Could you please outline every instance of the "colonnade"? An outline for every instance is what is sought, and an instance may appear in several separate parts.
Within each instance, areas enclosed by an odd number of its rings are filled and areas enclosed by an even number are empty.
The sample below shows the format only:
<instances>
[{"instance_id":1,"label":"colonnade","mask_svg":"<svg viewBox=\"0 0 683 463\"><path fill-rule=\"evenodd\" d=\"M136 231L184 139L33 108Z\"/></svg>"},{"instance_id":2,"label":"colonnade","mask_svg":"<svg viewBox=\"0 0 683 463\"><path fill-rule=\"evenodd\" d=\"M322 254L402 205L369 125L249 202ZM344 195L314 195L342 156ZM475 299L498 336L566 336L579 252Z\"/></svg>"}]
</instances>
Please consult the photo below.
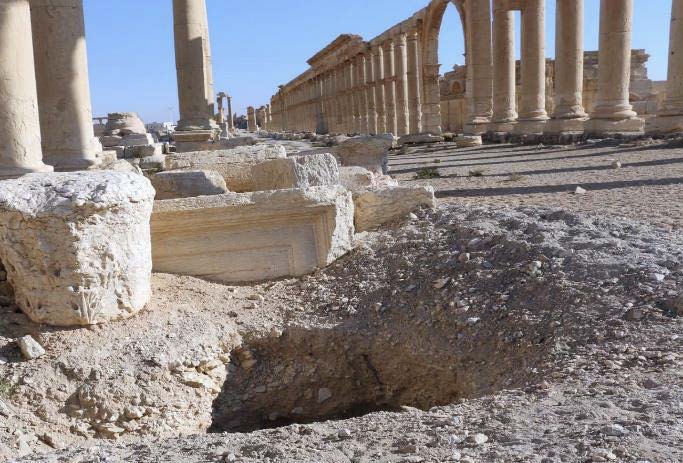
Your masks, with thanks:
<instances>
[{"instance_id":1,"label":"colonnade","mask_svg":"<svg viewBox=\"0 0 683 463\"><path fill-rule=\"evenodd\" d=\"M467 51L469 115L465 127L465 133L513 136L539 136L588 135L603 136L644 133L645 123L634 111L629 101L633 0L601 0L597 106L589 115L583 107L584 0L556 0L556 60L554 110L551 115L546 112L546 95L545 0L457 0L462 9ZM364 42L364 48L351 54L334 54L335 63L312 67L289 85L282 86L272 100L274 126L277 130L369 134L389 132L399 136L427 132L440 134L439 67L434 56L438 41L438 31L429 30L441 24L429 18L431 13L442 14L447 0L432 0L430 6L370 42ZM657 118L648 122L647 131L662 133L683 132L683 51L679 50L683 41L683 0L674 0L672 12L669 75L666 101ZM515 14L518 10L521 18L521 87L517 96L515 48Z\"/></svg>"}]
</instances>

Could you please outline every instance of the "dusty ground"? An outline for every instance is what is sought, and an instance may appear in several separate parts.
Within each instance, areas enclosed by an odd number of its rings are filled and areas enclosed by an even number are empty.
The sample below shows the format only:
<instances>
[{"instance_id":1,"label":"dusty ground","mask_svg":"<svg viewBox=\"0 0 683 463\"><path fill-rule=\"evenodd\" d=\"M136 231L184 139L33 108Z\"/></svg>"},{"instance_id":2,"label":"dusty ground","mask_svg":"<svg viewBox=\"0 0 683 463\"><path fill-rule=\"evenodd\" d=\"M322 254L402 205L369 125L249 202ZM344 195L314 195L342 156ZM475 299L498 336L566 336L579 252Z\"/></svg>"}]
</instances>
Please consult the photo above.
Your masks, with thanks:
<instances>
[{"instance_id":1,"label":"dusty ground","mask_svg":"<svg viewBox=\"0 0 683 463\"><path fill-rule=\"evenodd\" d=\"M435 211L425 211L378 231L359 235L354 252L311 277L250 286L227 286L185 277L154 275L154 303L135 319L92 329L59 330L33 325L11 305L0 312L0 317L0 401L0 455L24 462L384 462L503 461L546 462L623 461L677 462L683 460L683 313L682 150L648 147L595 147L566 150L503 146L456 150L447 145L413 148L391 158L398 179L435 184L444 203ZM27 332L39 336L49 355L34 362L22 362L13 339ZM410 180L434 158L443 178ZM577 184L585 187L587 195L571 195ZM483 177L468 177L468 171L484 168ZM624 166L613 170L610 162L618 157ZM525 172L507 183L510 172Z\"/></svg>"}]
</instances>

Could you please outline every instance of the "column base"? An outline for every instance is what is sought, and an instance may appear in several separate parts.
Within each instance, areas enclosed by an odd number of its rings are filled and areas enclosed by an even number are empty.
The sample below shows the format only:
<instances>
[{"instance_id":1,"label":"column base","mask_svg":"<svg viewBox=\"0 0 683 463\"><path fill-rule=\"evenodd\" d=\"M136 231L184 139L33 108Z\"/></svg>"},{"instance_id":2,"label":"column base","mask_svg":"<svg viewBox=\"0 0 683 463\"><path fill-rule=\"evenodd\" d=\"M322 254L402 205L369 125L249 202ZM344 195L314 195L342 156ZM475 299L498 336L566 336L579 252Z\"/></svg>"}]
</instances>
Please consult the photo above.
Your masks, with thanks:
<instances>
[{"instance_id":1,"label":"column base","mask_svg":"<svg viewBox=\"0 0 683 463\"><path fill-rule=\"evenodd\" d=\"M648 119L645 126L645 131L648 135L657 136L670 136L683 134L683 115L679 115L675 116L659 116Z\"/></svg>"},{"instance_id":2,"label":"column base","mask_svg":"<svg viewBox=\"0 0 683 463\"><path fill-rule=\"evenodd\" d=\"M488 141L495 143L508 143L510 140L511 134L515 128L516 122L493 122L488 125L486 133L484 138Z\"/></svg>"},{"instance_id":3,"label":"column base","mask_svg":"<svg viewBox=\"0 0 683 463\"><path fill-rule=\"evenodd\" d=\"M590 119L585 122L585 132L588 138L632 138L644 135L644 119L635 117L635 118L613 120L615 119Z\"/></svg>"},{"instance_id":4,"label":"column base","mask_svg":"<svg viewBox=\"0 0 683 463\"><path fill-rule=\"evenodd\" d=\"M463 134L468 135L480 136L484 134L489 130L490 122L486 121L487 122L472 122L464 124L463 129Z\"/></svg>"},{"instance_id":5,"label":"column base","mask_svg":"<svg viewBox=\"0 0 683 463\"><path fill-rule=\"evenodd\" d=\"M557 145L561 145L574 144L585 140L585 136L584 129L587 118L578 118L574 119L550 119L546 124L542 139L543 143Z\"/></svg>"},{"instance_id":6,"label":"column base","mask_svg":"<svg viewBox=\"0 0 683 463\"><path fill-rule=\"evenodd\" d=\"M87 158L73 154L59 154L55 155L44 155L44 163L53 166L54 172L67 172L93 170L98 169L101 165L101 160L96 155L92 158Z\"/></svg>"},{"instance_id":7,"label":"column base","mask_svg":"<svg viewBox=\"0 0 683 463\"><path fill-rule=\"evenodd\" d=\"M193 130L191 131L178 131L174 132L173 137L174 141L179 142L202 142L211 141L216 138L216 130Z\"/></svg>"},{"instance_id":8,"label":"column base","mask_svg":"<svg viewBox=\"0 0 683 463\"><path fill-rule=\"evenodd\" d=\"M54 171L53 167L49 165L42 164L37 166L31 167L0 167L0 180L4 180L16 178L20 177L27 174L36 173L49 173Z\"/></svg>"}]
</instances>

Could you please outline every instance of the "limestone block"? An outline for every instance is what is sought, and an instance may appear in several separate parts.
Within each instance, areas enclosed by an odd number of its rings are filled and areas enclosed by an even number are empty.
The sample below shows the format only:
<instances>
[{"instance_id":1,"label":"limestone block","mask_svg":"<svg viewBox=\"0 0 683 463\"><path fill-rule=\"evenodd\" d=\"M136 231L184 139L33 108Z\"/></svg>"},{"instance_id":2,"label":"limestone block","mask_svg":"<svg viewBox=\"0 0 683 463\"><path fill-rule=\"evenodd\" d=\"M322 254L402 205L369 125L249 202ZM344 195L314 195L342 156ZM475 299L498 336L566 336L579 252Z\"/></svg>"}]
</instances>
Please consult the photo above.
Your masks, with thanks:
<instances>
[{"instance_id":1,"label":"limestone block","mask_svg":"<svg viewBox=\"0 0 683 463\"><path fill-rule=\"evenodd\" d=\"M19 347L23 357L27 360L34 360L43 356L47 352L32 336L28 335L16 340Z\"/></svg>"},{"instance_id":2,"label":"limestone block","mask_svg":"<svg viewBox=\"0 0 683 463\"><path fill-rule=\"evenodd\" d=\"M307 156L293 156L281 159L272 160L254 165L251 169L255 190L259 191L296 188L308 188L314 186L339 185L339 169L335 157L330 154L316 154Z\"/></svg>"},{"instance_id":3,"label":"limestone block","mask_svg":"<svg viewBox=\"0 0 683 463\"><path fill-rule=\"evenodd\" d=\"M143 308L150 298L151 258L149 222L155 193L149 181L140 175L110 171L91 171L54 174L34 174L2 182L0 190L0 259L5 264L8 280L14 288L17 305L35 322L61 326L88 325L130 317Z\"/></svg>"},{"instance_id":4,"label":"limestone block","mask_svg":"<svg viewBox=\"0 0 683 463\"><path fill-rule=\"evenodd\" d=\"M176 152L183 153L205 151L217 151L235 148L243 146L251 146L256 144L257 140L252 137L237 137L226 140L212 141L176 141Z\"/></svg>"},{"instance_id":5,"label":"limestone block","mask_svg":"<svg viewBox=\"0 0 683 463\"><path fill-rule=\"evenodd\" d=\"M454 138L455 143L458 148L482 146L482 137L478 135L461 135Z\"/></svg>"},{"instance_id":6,"label":"limestone block","mask_svg":"<svg viewBox=\"0 0 683 463\"><path fill-rule=\"evenodd\" d=\"M398 182L387 175L378 175L364 168L356 166L351 166L349 167L340 167L340 182L342 186L353 192L374 187L383 186L398 186Z\"/></svg>"},{"instance_id":7,"label":"limestone block","mask_svg":"<svg viewBox=\"0 0 683 463\"><path fill-rule=\"evenodd\" d=\"M108 114L108 119L104 133L110 135L119 135L123 136L131 134L146 134L146 129L143 122L135 112L123 112L121 113L112 113Z\"/></svg>"},{"instance_id":8,"label":"limestone block","mask_svg":"<svg viewBox=\"0 0 683 463\"><path fill-rule=\"evenodd\" d=\"M388 172L388 152L392 145L392 142L386 138L374 136L365 136L352 138L345 141L335 148L335 154L341 165L342 166L361 166L375 173L384 174Z\"/></svg>"},{"instance_id":9,"label":"limestone block","mask_svg":"<svg viewBox=\"0 0 683 463\"><path fill-rule=\"evenodd\" d=\"M164 146L162 143L155 143L151 144L132 146L126 146L124 153L124 158L142 158L150 156L155 156L162 155Z\"/></svg>"},{"instance_id":10,"label":"limestone block","mask_svg":"<svg viewBox=\"0 0 683 463\"><path fill-rule=\"evenodd\" d=\"M157 170L159 171L164 169L165 163L166 155L162 154L157 154L150 156L146 156L142 158L137 158L130 161L139 166L143 170Z\"/></svg>"},{"instance_id":11,"label":"limestone block","mask_svg":"<svg viewBox=\"0 0 683 463\"><path fill-rule=\"evenodd\" d=\"M240 194L230 194L160 201L156 201L152 221L152 242L154 271L189 275L222 282L253 281L306 274L329 264L351 249L354 232L353 219L353 205L351 194L341 186L283 190Z\"/></svg>"},{"instance_id":12,"label":"limestone block","mask_svg":"<svg viewBox=\"0 0 683 463\"><path fill-rule=\"evenodd\" d=\"M355 225L358 232L366 231L398 218L403 217L422 206L434 208L436 204L433 186L411 186L405 187L391 186L374 188L357 192L353 194L355 209Z\"/></svg>"},{"instance_id":13,"label":"limestone block","mask_svg":"<svg viewBox=\"0 0 683 463\"><path fill-rule=\"evenodd\" d=\"M154 138L152 134L144 133L146 134L131 134L124 136L119 144L121 146L129 147L151 145L155 144Z\"/></svg>"},{"instance_id":14,"label":"limestone block","mask_svg":"<svg viewBox=\"0 0 683 463\"><path fill-rule=\"evenodd\" d=\"M229 192L223 178L218 172L207 170L179 170L175 171L167 171L154 174L150 179L156 191L156 200L161 200L223 194Z\"/></svg>"},{"instance_id":15,"label":"limestone block","mask_svg":"<svg viewBox=\"0 0 683 463\"><path fill-rule=\"evenodd\" d=\"M123 137L116 135L105 135L100 137L100 141L103 147L109 147L122 146Z\"/></svg>"},{"instance_id":16,"label":"limestone block","mask_svg":"<svg viewBox=\"0 0 683 463\"><path fill-rule=\"evenodd\" d=\"M246 192L255 190L251 169L253 165L269 160L286 158L286 151L284 147L279 145L264 145L242 146L233 149L205 152L176 153L167 155L166 162L166 170L213 170L219 172L223 177L229 190L236 192Z\"/></svg>"},{"instance_id":17,"label":"limestone block","mask_svg":"<svg viewBox=\"0 0 683 463\"><path fill-rule=\"evenodd\" d=\"M119 159L112 163L102 167L103 170L110 170L118 172L125 172L143 175L141 168L137 165L127 160L123 159Z\"/></svg>"},{"instance_id":18,"label":"limestone block","mask_svg":"<svg viewBox=\"0 0 683 463\"><path fill-rule=\"evenodd\" d=\"M426 144L442 142L444 141L443 137L431 134L414 134L410 135L401 136L398 142L399 146L402 146L408 144Z\"/></svg>"}]
</instances>

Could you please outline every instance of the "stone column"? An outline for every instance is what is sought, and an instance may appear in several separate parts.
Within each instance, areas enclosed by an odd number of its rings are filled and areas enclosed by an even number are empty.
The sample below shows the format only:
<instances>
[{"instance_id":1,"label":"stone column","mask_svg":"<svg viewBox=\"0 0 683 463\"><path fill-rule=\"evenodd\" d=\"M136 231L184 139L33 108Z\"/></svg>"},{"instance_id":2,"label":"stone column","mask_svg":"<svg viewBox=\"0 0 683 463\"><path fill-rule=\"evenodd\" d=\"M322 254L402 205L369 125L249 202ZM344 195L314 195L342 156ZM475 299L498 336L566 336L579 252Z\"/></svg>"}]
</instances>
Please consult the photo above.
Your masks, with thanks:
<instances>
[{"instance_id":1,"label":"stone column","mask_svg":"<svg viewBox=\"0 0 683 463\"><path fill-rule=\"evenodd\" d=\"M408 66L407 55L407 38L406 34L401 34L398 38L395 45L395 52L396 86L396 110L397 118L398 136L408 135L409 131L409 121L408 92L408 81L407 70Z\"/></svg>"},{"instance_id":2,"label":"stone column","mask_svg":"<svg viewBox=\"0 0 683 463\"><path fill-rule=\"evenodd\" d=\"M235 130L234 119L234 114L232 108L232 97L229 95L227 95L227 102L228 118L227 123L228 121L228 127L230 131L234 131Z\"/></svg>"},{"instance_id":3,"label":"stone column","mask_svg":"<svg viewBox=\"0 0 683 463\"><path fill-rule=\"evenodd\" d=\"M367 77L366 68L367 64L365 55L361 55L357 58L358 74L358 98L359 102L360 126L360 134L369 134L368 98L366 93L367 81Z\"/></svg>"},{"instance_id":4,"label":"stone column","mask_svg":"<svg viewBox=\"0 0 683 463\"><path fill-rule=\"evenodd\" d=\"M0 1L0 179L17 177L27 173L52 171L52 167L42 163L41 138L35 75L34 55L29 0L24 0Z\"/></svg>"},{"instance_id":5,"label":"stone column","mask_svg":"<svg viewBox=\"0 0 683 463\"><path fill-rule=\"evenodd\" d=\"M441 135L442 128L439 79L440 81L440 64L422 63L423 92L422 107L422 123L424 132L435 135Z\"/></svg>"},{"instance_id":6,"label":"stone column","mask_svg":"<svg viewBox=\"0 0 683 463\"><path fill-rule=\"evenodd\" d=\"M100 162L97 156L102 152L102 146L94 134L92 114L82 0L62 0L58 2L50 0L30 0L37 88L39 105L43 160L59 171L85 170L98 166Z\"/></svg>"},{"instance_id":7,"label":"stone column","mask_svg":"<svg viewBox=\"0 0 683 463\"><path fill-rule=\"evenodd\" d=\"M644 123L633 110L629 100L629 94L631 67L631 42L633 7L633 0L601 0L598 81L598 91L596 107L591 115L591 119L586 124L586 131L590 134L596 136L612 136L622 134L626 135L642 133Z\"/></svg>"},{"instance_id":8,"label":"stone column","mask_svg":"<svg viewBox=\"0 0 683 463\"><path fill-rule=\"evenodd\" d=\"M396 79L395 50L393 39L389 39L385 44L384 54L385 62L385 88L386 118L386 131L390 133L397 137L398 130L396 110Z\"/></svg>"},{"instance_id":9,"label":"stone column","mask_svg":"<svg viewBox=\"0 0 683 463\"><path fill-rule=\"evenodd\" d=\"M387 131L386 124L385 101L385 85L384 80L385 76L384 67L384 54L382 46L378 46L374 52L374 68L375 90L376 103L377 121L377 133L382 134Z\"/></svg>"},{"instance_id":10,"label":"stone column","mask_svg":"<svg viewBox=\"0 0 683 463\"><path fill-rule=\"evenodd\" d=\"M469 29L471 57L469 56L469 64L472 70L471 90L472 104L472 109L464 127L464 133L472 135L478 135L485 132L492 116L493 80L492 55L491 8L491 0L470 0L465 3L466 11L466 19Z\"/></svg>"},{"instance_id":11,"label":"stone column","mask_svg":"<svg viewBox=\"0 0 683 463\"><path fill-rule=\"evenodd\" d=\"M518 122L514 130L517 135L534 135L539 136L543 133L548 117L545 106L546 100L545 86L546 72L545 45L545 0L525 0L522 7L522 24L521 37L522 41L521 78L521 90Z\"/></svg>"},{"instance_id":12,"label":"stone column","mask_svg":"<svg viewBox=\"0 0 683 463\"><path fill-rule=\"evenodd\" d=\"M568 136L582 133L587 115L583 107L584 47L583 43L584 25L584 0L556 0L556 46L554 111L551 120L546 124L545 132L552 137L564 134Z\"/></svg>"},{"instance_id":13,"label":"stone column","mask_svg":"<svg viewBox=\"0 0 683 463\"><path fill-rule=\"evenodd\" d=\"M377 103L376 99L375 74L375 57L371 50L367 52L366 59L366 83L365 87L368 112L368 132L371 134L378 134L377 125L377 111L376 107Z\"/></svg>"},{"instance_id":14,"label":"stone column","mask_svg":"<svg viewBox=\"0 0 683 463\"><path fill-rule=\"evenodd\" d=\"M415 134L422 132L422 126L421 89L422 86L421 73L420 47L419 34L416 30L407 35L407 61L408 67L407 71L408 87L409 125L409 129L408 133Z\"/></svg>"},{"instance_id":15,"label":"stone column","mask_svg":"<svg viewBox=\"0 0 683 463\"><path fill-rule=\"evenodd\" d=\"M251 133L255 133L257 130L257 124L255 110L253 107L249 106L247 109L247 115L248 131Z\"/></svg>"},{"instance_id":16,"label":"stone column","mask_svg":"<svg viewBox=\"0 0 683 463\"><path fill-rule=\"evenodd\" d=\"M206 6L204 0L173 0L175 47L179 99L180 119L176 132L183 132L195 131L194 135L176 133L176 141L181 134L182 141L198 141L213 138L216 126L213 116L213 98L208 98L211 80L211 63L207 60L210 55Z\"/></svg>"},{"instance_id":17,"label":"stone column","mask_svg":"<svg viewBox=\"0 0 683 463\"><path fill-rule=\"evenodd\" d=\"M488 132L501 133L511 132L517 119L516 104L516 89L514 43L514 13L506 9L504 0L494 0L493 41L493 51L494 55L493 64L494 83L493 96L493 110L492 123Z\"/></svg>"},{"instance_id":18,"label":"stone column","mask_svg":"<svg viewBox=\"0 0 683 463\"><path fill-rule=\"evenodd\" d=\"M683 0L673 0L670 30L669 61L668 66L668 77L666 89L666 98L657 116L647 128L649 133L660 134L672 134L683 133Z\"/></svg>"}]
</instances>

